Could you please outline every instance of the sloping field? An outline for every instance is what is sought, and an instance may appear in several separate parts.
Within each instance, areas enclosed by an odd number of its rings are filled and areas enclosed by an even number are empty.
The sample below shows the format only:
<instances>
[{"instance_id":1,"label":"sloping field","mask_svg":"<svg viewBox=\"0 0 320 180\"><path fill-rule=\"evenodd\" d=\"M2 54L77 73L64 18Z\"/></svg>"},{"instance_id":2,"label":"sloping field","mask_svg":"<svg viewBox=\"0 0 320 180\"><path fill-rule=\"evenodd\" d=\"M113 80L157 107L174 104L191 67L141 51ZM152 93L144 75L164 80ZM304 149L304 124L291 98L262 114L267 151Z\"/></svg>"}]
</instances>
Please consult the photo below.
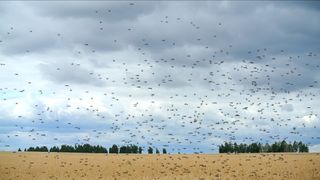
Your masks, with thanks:
<instances>
[{"instance_id":1,"label":"sloping field","mask_svg":"<svg viewBox=\"0 0 320 180\"><path fill-rule=\"evenodd\" d=\"M95 154L65 153L14 153L4 152L0 154L0 179L6 180L13 179L97 179L241 179L245 180L250 179L297 179L306 180L311 179L320 180L320 154L311 153L307 154L238 154L226 155L228 154L204 155L117 155Z\"/></svg>"}]
</instances>

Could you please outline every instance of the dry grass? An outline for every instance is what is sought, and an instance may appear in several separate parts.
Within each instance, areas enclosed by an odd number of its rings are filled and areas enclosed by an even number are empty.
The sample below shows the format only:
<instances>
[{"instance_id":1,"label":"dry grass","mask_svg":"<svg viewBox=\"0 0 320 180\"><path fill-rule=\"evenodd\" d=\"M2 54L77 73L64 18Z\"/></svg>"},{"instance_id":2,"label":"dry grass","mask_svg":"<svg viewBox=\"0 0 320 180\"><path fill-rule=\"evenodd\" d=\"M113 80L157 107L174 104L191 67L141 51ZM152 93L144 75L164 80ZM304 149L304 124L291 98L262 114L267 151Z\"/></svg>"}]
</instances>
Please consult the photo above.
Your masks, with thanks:
<instances>
[{"instance_id":1,"label":"dry grass","mask_svg":"<svg viewBox=\"0 0 320 180\"><path fill-rule=\"evenodd\" d=\"M250 179L301 179L303 180L314 179L320 180L320 154L253 154L223 155L219 154L215 155L116 155L94 154L60 153L12 153L4 152L0 154L0 179L6 180L13 179L88 179L92 180L95 179L241 179L245 180Z\"/></svg>"}]
</instances>

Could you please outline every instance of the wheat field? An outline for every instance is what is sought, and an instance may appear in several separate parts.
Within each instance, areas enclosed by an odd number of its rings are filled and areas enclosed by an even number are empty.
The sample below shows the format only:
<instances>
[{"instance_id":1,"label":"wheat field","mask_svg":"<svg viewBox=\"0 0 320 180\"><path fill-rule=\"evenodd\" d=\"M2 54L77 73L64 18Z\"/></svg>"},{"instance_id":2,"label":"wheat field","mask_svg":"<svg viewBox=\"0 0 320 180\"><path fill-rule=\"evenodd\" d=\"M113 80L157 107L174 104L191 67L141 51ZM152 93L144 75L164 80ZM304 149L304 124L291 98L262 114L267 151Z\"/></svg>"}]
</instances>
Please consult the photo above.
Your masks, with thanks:
<instances>
[{"instance_id":1,"label":"wheat field","mask_svg":"<svg viewBox=\"0 0 320 180\"><path fill-rule=\"evenodd\" d=\"M182 155L161 155L126 155L124 154L118 155L71 153L52 153L26 152L18 153L2 152L0 155L0 180L33 179L116 179L227 179L239 179L243 180L252 179L297 179L306 180L311 179L320 180L320 153L296 154L220 154L208 155L204 154Z\"/></svg>"}]
</instances>

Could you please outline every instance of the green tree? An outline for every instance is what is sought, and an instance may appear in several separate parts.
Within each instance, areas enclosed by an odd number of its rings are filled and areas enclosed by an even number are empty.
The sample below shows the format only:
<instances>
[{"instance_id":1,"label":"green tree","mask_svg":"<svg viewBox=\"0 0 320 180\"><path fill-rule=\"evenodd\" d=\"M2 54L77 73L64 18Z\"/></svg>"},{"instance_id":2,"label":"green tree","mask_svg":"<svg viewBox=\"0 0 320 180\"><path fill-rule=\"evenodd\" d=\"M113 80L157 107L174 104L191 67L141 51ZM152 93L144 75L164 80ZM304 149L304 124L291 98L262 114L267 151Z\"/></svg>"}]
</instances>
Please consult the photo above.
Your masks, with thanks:
<instances>
[{"instance_id":1,"label":"green tree","mask_svg":"<svg viewBox=\"0 0 320 180\"><path fill-rule=\"evenodd\" d=\"M286 152L293 152L293 148L292 144L288 144L288 151Z\"/></svg>"},{"instance_id":2,"label":"green tree","mask_svg":"<svg viewBox=\"0 0 320 180\"><path fill-rule=\"evenodd\" d=\"M293 152L298 152L298 143L295 141L294 140L293 147Z\"/></svg>"},{"instance_id":3,"label":"green tree","mask_svg":"<svg viewBox=\"0 0 320 180\"><path fill-rule=\"evenodd\" d=\"M29 151L35 151L35 148L34 147L30 147L26 150Z\"/></svg>"},{"instance_id":4,"label":"green tree","mask_svg":"<svg viewBox=\"0 0 320 180\"><path fill-rule=\"evenodd\" d=\"M283 140L280 145L280 149L279 147L280 150L278 151L283 152L288 152L288 145L285 140Z\"/></svg>"},{"instance_id":5,"label":"green tree","mask_svg":"<svg viewBox=\"0 0 320 180\"><path fill-rule=\"evenodd\" d=\"M262 152L271 152L271 148L269 144L267 143L264 145L262 145Z\"/></svg>"},{"instance_id":6,"label":"green tree","mask_svg":"<svg viewBox=\"0 0 320 180\"><path fill-rule=\"evenodd\" d=\"M163 154L167 154L167 150L164 148L163 147L162 152Z\"/></svg>"},{"instance_id":7,"label":"green tree","mask_svg":"<svg viewBox=\"0 0 320 180\"><path fill-rule=\"evenodd\" d=\"M130 145L131 149L130 147L131 151L131 153L133 153L137 154L138 152L138 146L134 145Z\"/></svg>"},{"instance_id":8,"label":"green tree","mask_svg":"<svg viewBox=\"0 0 320 180\"><path fill-rule=\"evenodd\" d=\"M60 152L75 152L75 150L73 146L67 145L61 145L60 150Z\"/></svg>"},{"instance_id":9,"label":"green tree","mask_svg":"<svg viewBox=\"0 0 320 180\"><path fill-rule=\"evenodd\" d=\"M109 150L109 154L110 153L118 154L119 153L118 146L114 144Z\"/></svg>"},{"instance_id":10,"label":"green tree","mask_svg":"<svg viewBox=\"0 0 320 180\"><path fill-rule=\"evenodd\" d=\"M225 153L225 148L223 144L219 146L219 153Z\"/></svg>"},{"instance_id":11,"label":"green tree","mask_svg":"<svg viewBox=\"0 0 320 180\"><path fill-rule=\"evenodd\" d=\"M307 144L302 143L302 141L298 142L294 141L294 144L288 143L284 140L282 141L274 142L274 143L270 145L267 142L265 145L260 143L242 144L244 143L237 145L237 143L225 142L226 143L220 145L219 148L219 153L229 153L231 152L248 153L271 152L309 152L309 149Z\"/></svg>"},{"instance_id":12,"label":"green tree","mask_svg":"<svg viewBox=\"0 0 320 180\"><path fill-rule=\"evenodd\" d=\"M233 144L234 151L235 153L239 153L239 148L236 142Z\"/></svg>"},{"instance_id":13,"label":"green tree","mask_svg":"<svg viewBox=\"0 0 320 180\"><path fill-rule=\"evenodd\" d=\"M153 154L153 149L154 148L150 147L148 149L148 154Z\"/></svg>"},{"instance_id":14,"label":"green tree","mask_svg":"<svg viewBox=\"0 0 320 180\"><path fill-rule=\"evenodd\" d=\"M51 147L49 151L52 152L60 152L60 150L58 146L54 146L52 147Z\"/></svg>"},{"instance_id":15,"label":"green tree","mask_svg":"<svg viewBox=\"0 0 320 180\"><path fill-rule=\"evenodd\" d=\"M277 144L278 143L274 143L271 145L271 149L272 151L270 152L279 152L279 148Z\"/></svg>"},{"instance_id":16,"label":"green tree","mask_svg":"<svg viewBox=\"0 0 320 180\"><path fill-rule=\"evenodd\" d=\"M42 146L41 148L40 146L40 151L43 152L48 152L48 148L46 146Z\"/></svg>"},{"instance_id":17,"label":"green tree","mask_svg":"<svg viewBox=\"0 0 320 180\"><path fill-rule=\"evenodd\" d=\"M258 144L256 143L252 143L251 146L251 151L249 152L254 153L259 153L260 150Z\"/></svg>"},{"instance_id":18,"label":"green tree","mask_svg":"<svg viewBox=\"0 0 320 180\"><path fill-rule=\"evenodd\" d=\"M302 141L298 142L297 147L298 145L298 152L301 152L302 148L302 142L300 142Z\"/></svg>"},{"instance_id":19,"label":"green tree","mask_svg":"<svg viewBox=\"0 0 320 180\"><path fill-rule=\"evenodd\" d=\"M245 153L245 147L243 143L239 143L241 144L238 146L239 153Z\"/></svg>"},{"instance_id":20,"label":"green tree","mask_svg":"<svg viewBox=\"0 0 320 180\"><path fill-rule=\"evenodd\" d=\"M120 149L119 153L127 153L127 147L125 146L121 146Z\"/></svg>"}]
</instances>

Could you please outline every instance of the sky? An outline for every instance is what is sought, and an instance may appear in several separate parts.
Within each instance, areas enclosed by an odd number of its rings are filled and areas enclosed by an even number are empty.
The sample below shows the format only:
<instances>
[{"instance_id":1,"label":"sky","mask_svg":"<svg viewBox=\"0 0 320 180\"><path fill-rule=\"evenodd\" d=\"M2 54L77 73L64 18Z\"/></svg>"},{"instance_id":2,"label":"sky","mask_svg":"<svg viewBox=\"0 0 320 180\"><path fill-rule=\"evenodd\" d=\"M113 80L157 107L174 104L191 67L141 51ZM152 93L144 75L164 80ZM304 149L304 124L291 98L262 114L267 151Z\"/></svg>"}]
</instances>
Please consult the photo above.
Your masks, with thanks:
<instances>
[{"instance_id":1,"label":"sky","mask_svg":"<svg viewBox=\"0 0 320 180\"><path fill-rule=\"evenodd\" d=\"M66 144L87 143L109 147L113 144L123 145L136 144L143 146L146 152L148 146L160 149L165 148L172 153L216 153L219 145L225 142L250 143L254 142L271 143L284 140L288 142L302 141L308 144L311 152L320 152L320 116L319 112L320 100L320 62L319 58L320 30L320 3L313 1L304 2L294 1L277 2L273 1L254 2L218 1L152 1L122 2L104 1L72 1L68 2L54 1L41 2L23 1L8 2L0 1L0 151L9 151L32 146L50 146Z\"/></svg>"}]
</instances>

